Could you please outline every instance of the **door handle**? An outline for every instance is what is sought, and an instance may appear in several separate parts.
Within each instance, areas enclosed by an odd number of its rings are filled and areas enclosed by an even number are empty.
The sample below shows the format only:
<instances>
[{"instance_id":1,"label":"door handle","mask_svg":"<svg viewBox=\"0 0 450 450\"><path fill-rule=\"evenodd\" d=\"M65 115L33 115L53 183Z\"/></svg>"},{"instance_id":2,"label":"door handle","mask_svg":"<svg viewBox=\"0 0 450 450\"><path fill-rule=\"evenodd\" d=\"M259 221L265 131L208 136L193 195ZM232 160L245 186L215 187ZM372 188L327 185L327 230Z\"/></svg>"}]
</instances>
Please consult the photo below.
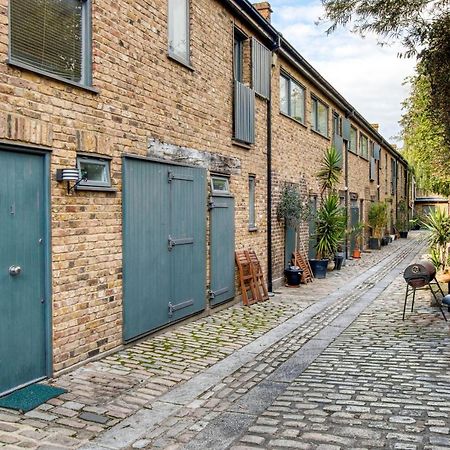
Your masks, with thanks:
<instances>
[{"instance_id":1,"label":"door handle","mask_svg":"<svg viewBox=\"0 0 450 450\"><path fill-rule=\"evenodd\" d=\"M20 266L10 266L9 270L9 274L12 276L16 276L20 275L20 274L22 270Z\"/></svg>"}]
</instances>

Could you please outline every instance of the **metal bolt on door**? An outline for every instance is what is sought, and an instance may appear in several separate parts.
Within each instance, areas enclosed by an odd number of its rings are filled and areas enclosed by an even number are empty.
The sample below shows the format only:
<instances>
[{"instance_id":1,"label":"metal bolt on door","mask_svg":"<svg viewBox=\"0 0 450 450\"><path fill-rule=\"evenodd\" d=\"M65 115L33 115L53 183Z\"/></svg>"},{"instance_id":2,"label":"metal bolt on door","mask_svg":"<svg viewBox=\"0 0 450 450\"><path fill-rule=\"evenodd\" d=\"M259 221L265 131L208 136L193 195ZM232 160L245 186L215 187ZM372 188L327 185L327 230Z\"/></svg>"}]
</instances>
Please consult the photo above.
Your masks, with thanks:
<instances>
[{"instance_id":1,"label":"metal bolt on door","mask_svg":"<svg viewBox=\"0 0 450 450\"><path fill-rule=\"evenodd\" d=\"M210 213L210 304L213 306L234 298L235 294L235 266L234 253L235 247L234 198L230 196L212 196L209 207Z\"/></svg>"},{"instance_id":2,"label":"metal bolt on door","mask_svg":"<svg viewBox=\"0 0 450 450\"><path fill-rule=\"evenodd\" d=\"M205 308L206 272L206 190L204 169L179 166L152 161L129 158L124 159L123 227L124 255L124 339L128 341Z\"/></svg>"},{"instance_id":3,"label":"metal bolt on door","mask_svg":"<svg viewBox=\"0 0 450 450\"><path fill-rule=\"evenodd\" d=\"M44 156L0 150L0 395L21 386L45 377L47 360L46 341L45 278L45 252L44 247L45 225L44 172L45 167Z\"/></svg>"}]
</instances>

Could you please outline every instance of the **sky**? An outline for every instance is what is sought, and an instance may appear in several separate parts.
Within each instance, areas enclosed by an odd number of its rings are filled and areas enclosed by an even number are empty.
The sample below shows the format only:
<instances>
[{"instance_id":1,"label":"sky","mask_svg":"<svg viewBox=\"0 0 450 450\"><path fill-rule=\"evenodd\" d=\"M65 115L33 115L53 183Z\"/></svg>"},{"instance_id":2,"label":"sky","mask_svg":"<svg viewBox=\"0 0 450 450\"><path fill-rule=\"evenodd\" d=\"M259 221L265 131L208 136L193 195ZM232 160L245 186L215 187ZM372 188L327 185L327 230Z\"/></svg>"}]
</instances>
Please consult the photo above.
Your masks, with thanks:
<instances>
[{"instance_id":1,"label":"sky","mask_svg":"<svg viewBox=\"0 0 450 450\"><path fill-rule=\"evenodd\" d=\"M341 28L330 35L325 34L326 23L317 24L318 18L323 16L321 0L269 0L272 7L272 23L312 66L358 110L370 123L380 123L380 133L391 143L396 143L395 137L399 135L400 129L398 122L402 116L401 103L409 95L409 85L404 85L404 79L414 73L415 60L396 57L402 48L399 44L380 47L375 36L361 37ZM401 147L401 141L397 142Z\"/></svg>"}]
</instances>

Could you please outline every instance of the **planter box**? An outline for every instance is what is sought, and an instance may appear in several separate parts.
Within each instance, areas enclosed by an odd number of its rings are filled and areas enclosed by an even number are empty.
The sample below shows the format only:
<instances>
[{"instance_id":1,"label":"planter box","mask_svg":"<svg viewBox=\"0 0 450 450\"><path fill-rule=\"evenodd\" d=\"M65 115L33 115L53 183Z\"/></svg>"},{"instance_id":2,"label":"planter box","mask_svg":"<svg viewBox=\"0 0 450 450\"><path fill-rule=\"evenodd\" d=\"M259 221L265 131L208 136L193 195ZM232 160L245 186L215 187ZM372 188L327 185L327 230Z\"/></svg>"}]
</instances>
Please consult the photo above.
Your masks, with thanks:
<instances>
[{"instance_id":1,"label":"planter box","mask_svg":"<svg viewBox=\"0 0 450 450\"><path fill-rule=\"evenodd\" d=\"M408 231L400 231L399 234L400 234L400 238L405 238L405 240L408 236Z\"/></svg>"},{"instance_id":2,"label":"planter box","mask_svg":"<svg viewBox=\"0 0 450 450\"><path fill-rule=\"evenodd\" d=\"M328 263L328 259L317 260L319 259L311 259L313 260L309 260L309 261L314 277L320 279L326 278L327 269Z\"/></svg>"},{"instance_id":3,"label":"planter box","mask_svg":"<svg viewBox=\"0 0 450 450\"><path fill-rule=\"evenodd\" d=\"M374 250L379 250L381 247L380 239L371 237L370 239L369 237L369 249Z\"/></svg>"}]
</instances>

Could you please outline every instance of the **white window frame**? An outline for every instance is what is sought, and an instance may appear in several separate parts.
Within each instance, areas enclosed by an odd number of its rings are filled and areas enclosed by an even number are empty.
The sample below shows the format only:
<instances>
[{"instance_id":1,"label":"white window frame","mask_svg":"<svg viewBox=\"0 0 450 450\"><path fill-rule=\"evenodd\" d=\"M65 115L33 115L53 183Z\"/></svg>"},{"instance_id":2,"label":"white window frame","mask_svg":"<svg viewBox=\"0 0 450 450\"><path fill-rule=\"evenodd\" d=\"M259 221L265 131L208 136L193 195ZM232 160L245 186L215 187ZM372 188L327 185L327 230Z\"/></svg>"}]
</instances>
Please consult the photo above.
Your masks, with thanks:
<instances>
[{"instance_id":1,"label":"white window frame","mask_svg":"<svg viewBox=\"0 0 450 450\"><path fill-rule=\"evenodd\" d=\"M172 24L170 19L171 13L171 2L178 0L167 0L167 6L168 10L167 11L168 31L167 29L168 37L168 55L172 58L181 63L189 66L191 65L190 44L190 0L183 0L186 4L186 40L185 55L181 55L175 52L172 45L171 46L172 29L174 25Z\"/></svg>"},{"instance_id":2,"label":"white window frame","mask_svg":"<svg viewBox=\"0 0 450 450\"><path fill-rule=\"evenodd\" d=\"M281 88L280 91L280 110L281 114L286 115L298 122L304 125L305 123L306 99L306 88L300 83L294 79L289 75L283 71L281 71L280 76L280 88L281 86L281 78L285 79L287 82L287 103L288 111L286 112L281 109ZM293 84L297 87L302 90L303 94L303 117L300 119L293 115L292 100L292 86Z\"/></svg>"},{"instance_id":3,"label":"white window frame","mask_svg":"<svg viewBox=\"0 0 450 450\"><path fill-rule=\"evenodd\" d=\"M329 106L313 94L311 97L311 126L312 130L327 138L329 137ZM325 133L319 129L319 104L325 107L326 111L326 128Z\"/></svg>"},{"instance_id":4,"label":"white window frame","mask_svg":"<svg viewBox=\"0 0 450 450\"><path fill-rule=\"evenodd\" d=\"M106 176L106 181L84 180L80 181L78 186L83 187L90 187L109 188L111 187L110 166L110 160L97 157L92 157L83 155L79 155L77 158L77 167L81 177L81 164L83 163L101 165L103 165Z\"/></svg>"},{"instance_id":5,"label":"white window frame","mask_svg":"<svg viewBox=\"0 0 450 450\"><path fill-rule=\"evenodd\" d=\"M211 193L214 195L230 195L230 191L229 180L228 178L224 176L212 175L211 178ZM215 180L225 181L225 189L216 189L214 183Z\"/></svg>"}]
</instances>

